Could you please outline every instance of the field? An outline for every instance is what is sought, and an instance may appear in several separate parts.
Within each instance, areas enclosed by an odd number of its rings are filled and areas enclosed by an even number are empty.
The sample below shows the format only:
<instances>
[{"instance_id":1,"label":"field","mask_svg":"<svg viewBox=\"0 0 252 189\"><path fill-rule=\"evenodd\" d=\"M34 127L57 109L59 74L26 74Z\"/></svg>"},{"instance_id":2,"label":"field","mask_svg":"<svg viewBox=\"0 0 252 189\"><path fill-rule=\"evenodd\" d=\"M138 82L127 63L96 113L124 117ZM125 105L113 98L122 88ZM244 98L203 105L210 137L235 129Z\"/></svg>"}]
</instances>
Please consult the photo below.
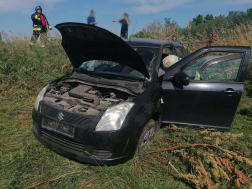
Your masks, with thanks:
<instances>
[{"instance_id":1,"label":"field","mask_svg":"<svg viewBox=\"0 0 252 189\"><path fill-rule=\"evenodd\" d=\"M71 67L69 61L60 45L60 40L51 40L48 48L42 49L37 45L30 51L28 41L16 40L6 43L0 42L0 170L0 188L239 188L252 188L252 98L251 75L248 75L245 90L231 128L231 132L223 133L214 130L201 128L196 129L184 128L179 128L174 125L168 125L162 128L149 147L141 153L125 164L108 167L93 166L77 163L59 155L48 149L36 141L31 131L32 125L31 114L34 101L38 93L46 83L70 71ZM236 41L219 38L217 43L234 45L238 40L241 45L252 45L252 37L245 38L246 32L238 33L243 28L237 28ZM199 48L197 45L193 46L189 43L184 43L189 51ZM67 68L62 70L62 66Z\"/></svg>"}]
</instances>

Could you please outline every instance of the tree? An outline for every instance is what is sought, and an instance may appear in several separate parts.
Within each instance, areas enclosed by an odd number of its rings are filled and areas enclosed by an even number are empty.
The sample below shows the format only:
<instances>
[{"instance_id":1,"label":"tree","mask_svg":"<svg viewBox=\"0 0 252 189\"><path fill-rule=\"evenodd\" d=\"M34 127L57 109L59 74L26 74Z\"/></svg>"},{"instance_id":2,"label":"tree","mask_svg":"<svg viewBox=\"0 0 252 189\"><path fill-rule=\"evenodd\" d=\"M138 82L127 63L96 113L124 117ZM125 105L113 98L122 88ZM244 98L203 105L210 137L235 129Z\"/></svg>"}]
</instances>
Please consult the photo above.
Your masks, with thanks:
<instances>
[{"instance_id":1,"label":"tree","mask_svg":"<svg viewBox=\"0 0 252 189\"><path fill-rule=\"evenodd\" d=\"M252 21L252 8L248 8L246 12L240 11L230 11L226 17L225 15L213 16L212 14L208 14L204 16L200 14L196 16L190 24L190 36L195 39L205 40L204 39L205 36L209 36L213 31L217 32L232 29L236 27L236 25L245 24L249 21ZM178 25L176 21L175 21L170 18L165 18L165 23L159 21L155 21L149 24L141 31L137 35L138 37L157 38L168 37L175 33L179 36L184 36L179 38L183 39L183 37L188 35L187 28L183 28Z\"/></svg>"},{"instance_id":2,"label":"tree","mask_svg":"<svg viewBox=\"0 0 252 189\"><path fill-rule=\"evenodd\" d=\"M229 11L229 13L227 17L234 25L239 25L246 22L248 20L247 18L247 14L245 12L241 11Z\"/></svg>"},{"instance_id":3,"label":"tree","mask_svg":"<svg viewBox=\"0 0 252 189\"><path fill-rule=\"evenodd\" d=\"M142 30L140 31L135 34L133 34L133 37L136 38L155 38L150 34L145 31L146 30Z\"/></svg>"},{"instance_id":4,"label":"tree","mask_svg":"<svg viewBox=\"0 0 252 189\"><path fill-rule=\"evenodd\" d=\"M133 37L146 38L158 38L162 36L165 36L170 35L171 32L169 28L165 27L164 23L160 21L157 20L151 23L147 24L148 25L139 32L132 36L135 36Z\"/></svg>"},{"instance_id":5,"label":"tree","mask_svg":"<svg viewBox=\"0 0 252 189\"><path fill-rule=\"evenodd\" d=\"M204 18L204 22L211 20L215 19L214 18L212 14L207 14Z\"/></svg>"},{"instance_id":6,"label":"tree","mask_svg":"<svg viewBox=\"0 0 252 189\"><path fill-rule=\"evenodd\" d=\"M198 14L200 15L196 16L196 18L193 18L193 23L195 23L195 25L198 25L203 23L204 19L203 20L203 15Z\"/></svg>"},{"instance_id":7,"label":"tree","mask_svg":"<svg viewBox=\"0 0 252 189\"><path fill-rule=\"evenodd\" d=\"M172 18L165 18L165 27L169 28L171 25L175 28L175 29L179 27L177 22L173 20L170 19Z\"/></svg>"},{"instance_id":8,"label":"tree","mask_svg":"<svg viewBox=\"0 0 252 189\"><path fill-rule=\"evenodd\" d=\"M247 11L247 15L248 19L252 20L252 8L248 8Z\"/></svg>"}]
</instances>

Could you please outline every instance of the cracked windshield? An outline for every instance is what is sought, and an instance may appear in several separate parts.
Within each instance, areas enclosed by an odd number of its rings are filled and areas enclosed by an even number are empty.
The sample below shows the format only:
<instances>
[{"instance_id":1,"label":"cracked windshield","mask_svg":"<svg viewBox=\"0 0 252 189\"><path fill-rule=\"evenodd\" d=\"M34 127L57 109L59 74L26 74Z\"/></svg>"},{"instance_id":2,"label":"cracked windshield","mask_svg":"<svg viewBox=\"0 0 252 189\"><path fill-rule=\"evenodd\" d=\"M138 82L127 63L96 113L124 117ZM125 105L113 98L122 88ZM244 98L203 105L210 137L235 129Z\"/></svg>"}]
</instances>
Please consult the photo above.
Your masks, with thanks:
<instances>
[{"instance_id":1,"label":"cracked windshield","mask_svg":"<svg viewBox=\"0 0 252 189\"><path fill-rule=\"evenodd\" d=\"M109 74L113 75L118 76L133 78L140 79L144 79L144 78L143 74L132 68L119 63L103 60L93 60L91 61L87 61L82 64L79 68L80 73L81 72L86 71L98 73ZM135 47L132 49L136 50L141 57L146 66L148 70L150 75L151 75L153 69L152 66L156 59L158 52L158 48L139 48Z\"/></svg>"}]
</instances>

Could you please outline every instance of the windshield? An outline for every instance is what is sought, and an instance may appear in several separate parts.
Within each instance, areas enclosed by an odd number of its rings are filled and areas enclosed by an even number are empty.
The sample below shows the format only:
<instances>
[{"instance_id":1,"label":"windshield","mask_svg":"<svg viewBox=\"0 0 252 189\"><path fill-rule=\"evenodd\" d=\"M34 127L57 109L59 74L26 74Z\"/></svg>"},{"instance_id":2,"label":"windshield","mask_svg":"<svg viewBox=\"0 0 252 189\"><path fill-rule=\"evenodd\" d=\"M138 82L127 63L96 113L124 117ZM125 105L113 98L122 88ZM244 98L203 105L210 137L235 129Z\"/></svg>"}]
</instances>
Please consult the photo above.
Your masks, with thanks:
<instances>
[{"instance_id":1,"label":"windshield","mask_svg":"<svg viewBox=\"0 0 252 189\"><path fill-rule=\"evenodd\" d=\"M106 74L124 77L139 79L144 79L144 75L139 72L129 67L119 63L103 60L90 60L92 61L87 61L83 63L82 64L79 68L78 71L83 72L87 71L91 73L101 74ZM153 63L156 61L158 52L158 48L137 47L131 47L140 55L151 76L153 68Z\"/></svg>"}]
</instances>

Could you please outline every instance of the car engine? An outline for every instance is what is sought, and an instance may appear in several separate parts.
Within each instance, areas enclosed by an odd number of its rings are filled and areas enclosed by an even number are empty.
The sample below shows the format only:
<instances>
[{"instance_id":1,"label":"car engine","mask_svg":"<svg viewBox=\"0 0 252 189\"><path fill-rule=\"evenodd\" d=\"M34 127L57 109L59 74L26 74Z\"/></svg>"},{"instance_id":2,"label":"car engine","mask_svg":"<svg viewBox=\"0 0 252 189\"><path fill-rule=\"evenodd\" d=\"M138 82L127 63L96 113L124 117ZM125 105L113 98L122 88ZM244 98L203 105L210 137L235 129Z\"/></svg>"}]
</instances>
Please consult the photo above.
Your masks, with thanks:
<instances>
[{"instance_id":1,"label":"car engine","mask_svg":"<svg viewBox=\"0 0 252 189\"><path fill-rule=\"evenodd\" d=\"M92 116L96 116L105 111L109 107L125 101L131 102L135 97L125 92L120 91L115 88L97 87L76 82L57 82L59 83L54 83L49 86L42 102L55 107L56 108L76 113L82 113L87 114Z\"/></svg>"}]
</instances>

